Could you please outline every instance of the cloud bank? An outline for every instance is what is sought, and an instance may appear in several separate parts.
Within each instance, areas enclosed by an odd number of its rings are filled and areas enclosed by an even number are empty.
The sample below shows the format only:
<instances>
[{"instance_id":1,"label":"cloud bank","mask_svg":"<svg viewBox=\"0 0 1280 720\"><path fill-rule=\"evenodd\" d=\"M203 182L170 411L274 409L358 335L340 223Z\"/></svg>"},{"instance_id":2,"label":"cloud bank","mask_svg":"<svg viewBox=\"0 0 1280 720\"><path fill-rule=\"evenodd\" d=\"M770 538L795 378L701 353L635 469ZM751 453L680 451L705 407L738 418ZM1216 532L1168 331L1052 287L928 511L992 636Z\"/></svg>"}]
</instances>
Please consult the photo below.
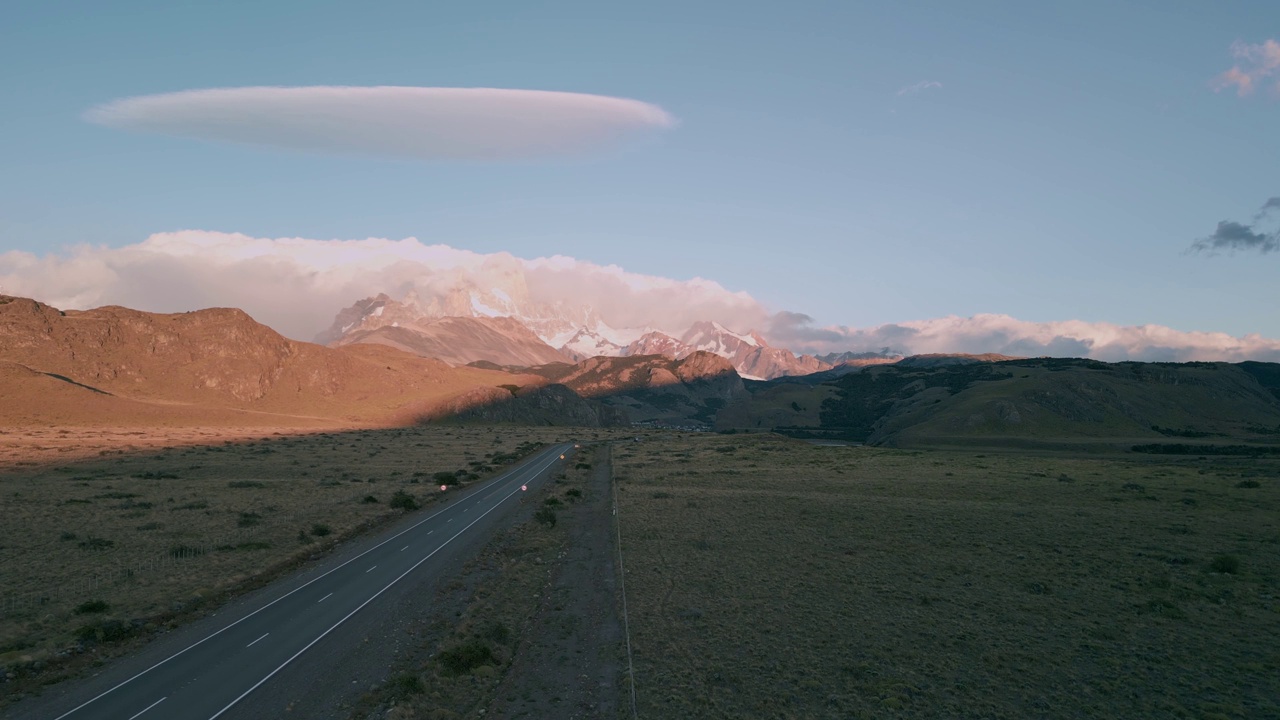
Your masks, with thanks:
<instances>
[{"instance_id":1,"label":"cloud bank","mask_svg":"<svg viewBox=\"0 0 1280 720\"><path fill-rule=\"evenodd\" d=\"M1031 322L996 314L929 319L868 327L818 326L804 313L769 310L746 292L734 292L706 279L679 280L639 274L563 256L523 259L504 253L483 254L413 239L318 240L298 238L269 239L195 230L156 234L139 243L119 248L83 245L45 257L15 250L0 255L0 292L34 298L64 309L83 309L112 303L155 312L176 312L215 306L236 306L287 336L307 341L329 326L337 312L355 301L382 292L400 298L412 288L424 301L460 288L501 286L542 307L591 308L601 321L615 328L653 328L680 335L694 321L715 320L736 330L760 329L773 344L804 352L879 351L887 347L899 353L958 352L1092 357L1103 360L1280 360L1280 341L1253 335L1235 337L1222 333L1181 331L1154 325L1130 327L1085 321Z\"/></svg>"},{"instance_id":2,"label":"cloud bank","mask_svg":"<svg viewBox=\"0 0 1280 720\"><path fill-rule=\"evenodd\" d=\"M1231 53L1238 61L1235 66L1216 77L1212 84L1215 92L1234 86L1241 97L1252 94L1259 85L1263 84L1274 76L1280 76L1280 43L1273 39L1268 39L1259 44L1248 44L1238 41L1232 44ZM1280 80L1271 88L1280 94Z\"/></svg>"},{"instance_id":3,"label":"cloud bank","mask_svg":"<svg viewBox=\"0 0 1280 720\"><path fill-rule=\"evenodd\" d=\"M1274 212L1280 209L1280 197L1272 197L1267 200L1253 218L1253 224L1247 224L1226 220L1220 221L1212 235L1194 241L1187 251L1215 255L1223 251L1257 251L1263 254L1280 250L1280 230L1270 231L1256 229L1257 224L1264 221Z\"/></svg>"},{"instance_id":4,"label":"cloud bank","mask_svg":"<svg viewBox=\"0 0 1280 720\"><path fill-rule=\"evenodd\" d=\"M639 131L674 127L676 119L658 106L631 99L577 93L487 88L380 87L311 86L307 87L250 87L193 90L120 99L89 109L84 119L109 127L210 140L284 148L301 151L432 160L447 159L492 160L577 154L601 148Z\"/></svg>"}]
</instances>

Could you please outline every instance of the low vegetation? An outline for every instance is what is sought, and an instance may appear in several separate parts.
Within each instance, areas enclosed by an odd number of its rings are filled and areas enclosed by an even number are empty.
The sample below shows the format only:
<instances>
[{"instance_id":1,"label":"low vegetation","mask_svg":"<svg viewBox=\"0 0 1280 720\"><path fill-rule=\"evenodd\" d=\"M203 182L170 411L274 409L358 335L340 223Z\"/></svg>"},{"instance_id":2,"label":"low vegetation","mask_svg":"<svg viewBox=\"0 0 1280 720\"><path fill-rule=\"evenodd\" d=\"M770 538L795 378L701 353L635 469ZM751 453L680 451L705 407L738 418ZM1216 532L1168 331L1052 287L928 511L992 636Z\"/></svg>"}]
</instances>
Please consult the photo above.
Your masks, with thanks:
<instances>
[{"instance_id":1,"label":"low vegetation","mask_svg":"<svg viewBox=\"0 0 1280 720\"><path fill-rule=\"evenodd\" d=\"M492 429L425 427L293 435L275 433L226 441L220 431L163 430L129 431L35 429L6 433L0 443L0 497L4 497L5 517L0 526L0 649L0 669L21 679L59 657L92 657L112 650L104 645L154 630L241 588L252 586L339 540L434 501L440 490L414 483L422 477L447 472L453 485L461 482L456 468L479 462L486 476L560 436L553 429L507 429L496 440ZM90 461L54 463L52 458L91 455ZM468 481L483 477L468 471Z\"/></svg>"},{"instance_id":2,"label":"low vegetation","mask_svg":"<svg viewBox=\"0 0 1280 720\"><path fill-rule=\"evenodd\" d=\"M774 436L698 436L618 446L614 459L640 717L684 718L723 717L1249 718L1280 717L1280 458L1240 456L1069 455L819 447Z\"/></svg>"}]
</instances>

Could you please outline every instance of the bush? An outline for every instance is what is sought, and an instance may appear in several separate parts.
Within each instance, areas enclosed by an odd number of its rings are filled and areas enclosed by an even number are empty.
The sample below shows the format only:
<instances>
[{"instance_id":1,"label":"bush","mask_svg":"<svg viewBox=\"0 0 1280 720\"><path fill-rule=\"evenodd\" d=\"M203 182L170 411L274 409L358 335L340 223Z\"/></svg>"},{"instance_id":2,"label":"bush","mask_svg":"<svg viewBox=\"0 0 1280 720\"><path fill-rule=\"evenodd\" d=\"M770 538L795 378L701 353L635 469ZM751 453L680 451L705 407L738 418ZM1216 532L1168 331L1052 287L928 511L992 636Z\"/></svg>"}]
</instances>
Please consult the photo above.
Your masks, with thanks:
<instances>
[{"instance_id":1,"label":"bush","mask_svg":"<svg viewBox=\"0 0 1280 720\"><path fill-rule=\"evenodd\" d=\"M361 501L361 503L366 504L375 504L379 502L379 501L375 496L371 495L366 495Z\"/></svg>"},{"instance_id":2,"label":"bush","mask_svg":"<svg viewBox=\"0 0 1280 720\"><path fill-rule=\"evenodd\" d=\"M103 550L114 546L114 541L95 537L87 537L86 539L79 542L79 547L92 550Z\"/></svg>"},{"instance_id":3,"label":"bush","mask_svg":"<svg viewBox=\"0 0 1280 720\"><path fill-rule=\"evenodd\" d=\"M323 537L331 534L331 529L327 524L319 523L314 523L311 527L311 534L317 537Z\"/></svg>"},{"instance_id":4,"label":"bush","mask_svg":"<svg viewBox=\"0 0 1280 720\"><path fill-rule=\"evenodd\" d=\"M1238 482L1235 486L1237 488L1241 488L1245 489L1258 488L1260 487L1260 483L1255 480L1247 480L1249 479Z\"/></svg>"},{"instance_id":5,"label":"bush","mask_svg":"<svg viewBox=\"0 0 1280 720\"><path fill-rule=\"evenodd\" d=\"M1240 560L1234 556L1228 555L1219 555L1213 559L1210 565L1210 569L1214 572L1228 574L1238 574L1240 567Z\"/></svg>"},{"instance_id":6,"label":"bush","mask_svg":"<svg viewBox=\"0 0 1280 720\"><path fill-rule=\"evenodd\" d=\"M266 487L265 483L258 481L242 480L244 481L232 481L228 483L228 487L233 488L262 488Z\"/></svg>"},{"instance_id":7,"label":"bush","mask_svg":"<svg viewBox=\"0 0 1280 720\"><path fill-rule=\"evenodd\" d=\"M456 479L456 473L442 471L441 472L437 472L432 476L435 481L442 484L448 484L454 482Z\"/></svg>"},{"instance_id":8,"label":"bush","mask_svg":"<svg viewBox=\"0 0 1280 720\"><path fill-rule=\"evenodd\" d=\"M261 520L262 516L256 513L250 512L241 512L237 521L237 525L240 527L250 527L258 524Z\"/></svg>"},{"instance_id":9,"label":"bush","mask_svg":"<svg viewBox=\"0 0 1280 720\"><path fill-rule=\"evenodd\" d=\"M534 515L534 519L538 522L546 525L549 527L555 527L557 520L556 512L549 507L545 507L538 510Z\"/></svg>"},{"instance_id":10,"label":"bush","mask_svg":"<svg viewBox=\"0 0 1280 720\"><path fill-rule=\"evenodd\" d=\"M413 695L421 694L425 692L425 687L421 680L416 674L407 673L396 676L388 682L387 686L394 697L401 698Z\"/></svg>"},{"instance_id":11,"label":"bush","mask_svg":"<svg viewBox=\"0 0 1280 720\"><path fill-rule=\"evenodd\" d=\"M473 640L446 650L440 653L439 661L446 675L460 675L493 661L494 657L490 647L485 643L479 640Z\"/></svg>"},{"instance_id":12,"label":"bush","mask_svg":"<svg viewBox=\"0 0 1280 720\"><path fill-rule=\"evenodd\" d=\"M562 504L558 498L554 497L549 497L543 500L546 506L557 506Z\"/></svg>"},{"instance_id":13,"label":"bush","mask_svg":"<svg viewBox=\"0 0 1280 720\"><path fill-rule=\"evenodd\" d=\"M416 499L411 495L402 491L396 491L389 502L389 506L394 509L402 509L409 511L417 509L419 505Z\"/></svg>"},{"instance_id":14,"label":"bush","mask_svg":"<svg viewBox=\"0 0 1280 720\"><path fill-rule=\"evenodd\" d=\"M109 604L102 600L93 600L82 603L74 609L75 614L84 614L101 613L106 612L109 608Z\"/></svg>"},{"instance_id":15,"label":"bush","mask_svg":"<svg viewBox=\"0 0 1280 720\"><path fill-rule=\"evenodd\" d=\"M572 488L565 491L566 496L572 498L582 498L582 491L576 488Z\"/></svg>"}]
</instances>

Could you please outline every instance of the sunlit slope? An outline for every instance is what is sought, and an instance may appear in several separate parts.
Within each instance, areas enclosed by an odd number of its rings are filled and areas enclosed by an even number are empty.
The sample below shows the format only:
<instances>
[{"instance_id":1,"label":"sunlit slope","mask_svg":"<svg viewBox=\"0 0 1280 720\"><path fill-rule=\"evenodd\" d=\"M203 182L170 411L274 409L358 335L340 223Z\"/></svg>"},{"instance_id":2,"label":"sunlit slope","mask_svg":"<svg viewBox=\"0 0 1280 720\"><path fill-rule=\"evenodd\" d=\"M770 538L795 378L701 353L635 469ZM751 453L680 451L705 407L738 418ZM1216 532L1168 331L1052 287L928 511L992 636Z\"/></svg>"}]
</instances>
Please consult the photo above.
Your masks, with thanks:
<instances>
[{"instance_id":1,"label":"sunlit slope","mask_svg":"<svg viewBox=\"0 0 1280 720\"><path fill-rule=\"evenodd\" d=\"M452 368L437 360L421 358L384 346L356 345L335 349L289 340L236 309L212 309L180 314L156 314L115 307L65 312L28 299L0 297L0 360L9 363L0 378L0 423L122 424L235 422L246 413L296 417L305 425L317 421L367 423L407 422L476 389L512 383L512 374L472 368Z\"/></svg>"}]
</instances>

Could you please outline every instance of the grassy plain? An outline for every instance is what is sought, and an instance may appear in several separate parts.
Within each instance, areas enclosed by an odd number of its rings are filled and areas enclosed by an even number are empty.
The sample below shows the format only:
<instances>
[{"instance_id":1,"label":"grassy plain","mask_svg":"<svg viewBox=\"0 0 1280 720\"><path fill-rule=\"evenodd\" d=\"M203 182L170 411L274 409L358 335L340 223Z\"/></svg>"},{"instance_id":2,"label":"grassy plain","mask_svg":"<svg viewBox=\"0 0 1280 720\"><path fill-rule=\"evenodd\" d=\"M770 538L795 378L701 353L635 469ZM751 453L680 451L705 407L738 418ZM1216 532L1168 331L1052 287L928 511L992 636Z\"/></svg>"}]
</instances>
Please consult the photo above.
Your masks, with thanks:
<instances>
[{"instance_id":1,"label":"grassy plain","mask_svg":"<svg viewBox=\"0 0 1280 720\"><path fill-rule=\"evenodd\" d=\"M1265 459L884 450L859 447L818 447L773 436L673 435L658 441L618 445L614 460L640 716L669 718L956 717L1013 718L1235 718L1280 717L1280 513L1280 461Z\"/></svg>"},{"instance_id":2,"label":"grassy plain","mask_svg":"<svg viewBox=\"0 0 1280 720\"><path fill-rule=\"evenodd\" d=\"M398 493L424 505L439 496L444 472L459 480L479 481L511 462L522 445L555 440L566 433L552 428L422 427L299 434L295 431L211 429L15 429L0 437L0 499L4 519L0 526L0 669L21 674L54 657L118 639L222 595L310 555L335 540L405 511L391 506Z\"/></svg>"}]
</instances>

